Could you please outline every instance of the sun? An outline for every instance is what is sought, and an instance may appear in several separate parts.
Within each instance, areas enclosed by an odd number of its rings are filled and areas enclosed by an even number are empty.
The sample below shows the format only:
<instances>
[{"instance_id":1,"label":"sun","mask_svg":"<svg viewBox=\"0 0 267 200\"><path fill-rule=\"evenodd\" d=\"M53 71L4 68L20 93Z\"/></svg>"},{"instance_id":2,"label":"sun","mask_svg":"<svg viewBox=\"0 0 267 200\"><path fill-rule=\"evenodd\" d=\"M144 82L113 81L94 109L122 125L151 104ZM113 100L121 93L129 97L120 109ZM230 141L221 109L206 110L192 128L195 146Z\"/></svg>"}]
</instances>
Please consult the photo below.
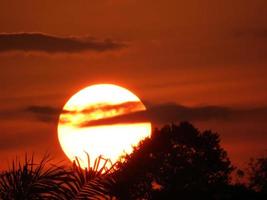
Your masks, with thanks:
<instances>
[{"instance_id":1,"label":"sun","mask_svg":"<svg viewBox=\"0 0 267 200\"><path fill-rule=\"evenodd\" d=\"M58 136L60 144L67 157L72 161L78 158L80 163L83 168L88 167L88 161L87 154L89 155L92 167L94 160L100 156L111 161L111 163L115 163L122 155L131 153L134 147L142 140L151 135L151 123L147 121L133 122L128 121L124 122L116 121L110 122L104 121L116 117L146 110L145 106L138 97L128 90L119 86L111 84L98 84L84 88L70 98L64 106L59 118L58 127Z\"/></svg>"}]
</instances>

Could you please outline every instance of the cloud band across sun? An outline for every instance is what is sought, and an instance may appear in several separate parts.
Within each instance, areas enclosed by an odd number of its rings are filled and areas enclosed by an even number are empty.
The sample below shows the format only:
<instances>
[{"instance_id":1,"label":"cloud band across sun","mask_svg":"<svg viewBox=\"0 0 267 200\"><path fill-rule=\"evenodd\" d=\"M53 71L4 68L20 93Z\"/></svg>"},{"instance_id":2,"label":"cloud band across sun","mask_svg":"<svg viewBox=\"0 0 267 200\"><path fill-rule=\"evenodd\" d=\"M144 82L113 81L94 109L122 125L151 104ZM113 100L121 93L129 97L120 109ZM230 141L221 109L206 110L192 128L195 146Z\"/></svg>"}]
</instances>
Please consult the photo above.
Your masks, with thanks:
<instances>
[{"instance_id":1,"label":"cloud band across sun","mask_svg":"<svg viewBox=\"0 0 267 200\"><path fill-rule=\"evenodd\" d=\"M128 123L150 121L155 125L188 120L197 121L220 120L226 121L229 120L231 121L243 118L247 119L252 118L260 120L266 118L267 114L267 108L263 107L246 109L242 109L227 107L216 106L190 107L179 105L180 104L170 103L153 105L148 105L146 111L134 111L139 106L134 102L127 102L122 104L101 106L101 107L82 110L79 113L87 114L93 112L97 112L97 110L102 109L102 111L123 110L123 114L111 117L85 122L80 126L97 126L109 124ZM2 120L21 118L27 118L28 120L30 115L33 120L49 123L57 123L59 113L72 114L77 114L77 112L65 110L62 111L60 107L46 106L35 105L33 106L29 106L25 108L17 110L11 110L1 111L0 114L6 117L0 118Z\"/></svg>"}]
</instances>

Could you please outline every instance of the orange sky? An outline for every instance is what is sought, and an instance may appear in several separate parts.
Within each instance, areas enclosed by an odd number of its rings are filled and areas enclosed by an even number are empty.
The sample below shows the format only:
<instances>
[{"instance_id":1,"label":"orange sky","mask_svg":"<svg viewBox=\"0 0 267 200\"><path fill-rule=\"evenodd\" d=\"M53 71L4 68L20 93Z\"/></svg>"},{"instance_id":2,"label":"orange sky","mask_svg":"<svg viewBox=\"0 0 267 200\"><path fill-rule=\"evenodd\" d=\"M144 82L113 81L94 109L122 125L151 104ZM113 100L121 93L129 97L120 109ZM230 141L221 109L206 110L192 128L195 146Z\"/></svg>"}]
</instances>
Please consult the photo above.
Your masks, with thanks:
<instances>
[{"instance_id":1,"label":"orange sky","mask_svg":"<svg viewBox=\"0 0 267 200\"><path fill-rule=\"evenodd\" d=\"M4 162L12 156L27 151L34 151L38 154L47 150L63 157L56 135L56 117L48 122L41 121L32 113L22 113L30 106L61 108L69 97L85 86L100 82L120 84L134 92L148 105L162 105L169 103L191 107L212 106L229 107L235 109L248 109L255 108L266 109L267 91L266 69L267 59L267 2L263 0L237 0L233 1L195 0L184 1L170 0L142 0L78 0L74 1L2 0L0 4L0 119L0 159ZM246 117L246 124L240 119L234 117L227 121L223 119L201 121L195 120L195 124L202 128L211 128L221 134L223 144L228 151L233 162L239 164L245 162L252 156L264 154L267 145L266 114L260 116ZM54 40L49 42L50 36Z\"/></svg>"}]
</instances>

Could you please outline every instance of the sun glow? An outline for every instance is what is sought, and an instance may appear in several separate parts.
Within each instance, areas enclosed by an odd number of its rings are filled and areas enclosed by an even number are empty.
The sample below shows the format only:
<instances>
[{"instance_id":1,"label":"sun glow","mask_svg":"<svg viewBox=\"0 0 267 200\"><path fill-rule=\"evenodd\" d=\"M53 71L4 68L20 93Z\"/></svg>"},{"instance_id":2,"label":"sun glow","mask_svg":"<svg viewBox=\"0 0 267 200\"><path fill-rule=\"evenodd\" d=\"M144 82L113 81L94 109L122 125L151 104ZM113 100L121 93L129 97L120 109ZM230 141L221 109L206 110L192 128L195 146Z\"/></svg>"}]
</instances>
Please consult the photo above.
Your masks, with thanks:
<instances>
[{"instance_id":1,"label":"sun glow","mask_svg":"<svg viewBox=\"0 0 267 200\"><path fill-rule=\"evenodd\" d=\"M150 122L126 123L121 123L109 124L101 123L97 125L90 125L90 122L94 122L114 117L145 110L145 107L138 97L125 88L110 84L98 84L86 88L80 91L70 98L69 100L65 105L59 118L58 129L58 137L63 150L70 160L75 160L75 156L79 158L80 163L83 168L88 167L87 157L86 153L90 154L91 166L97 157L101 156L106 159L110 159L111 163L115 163L123 154L132 152L134 146L135 146L143 139L150 136L151 132L151 126Z\"/></svg>"}]
</instances>

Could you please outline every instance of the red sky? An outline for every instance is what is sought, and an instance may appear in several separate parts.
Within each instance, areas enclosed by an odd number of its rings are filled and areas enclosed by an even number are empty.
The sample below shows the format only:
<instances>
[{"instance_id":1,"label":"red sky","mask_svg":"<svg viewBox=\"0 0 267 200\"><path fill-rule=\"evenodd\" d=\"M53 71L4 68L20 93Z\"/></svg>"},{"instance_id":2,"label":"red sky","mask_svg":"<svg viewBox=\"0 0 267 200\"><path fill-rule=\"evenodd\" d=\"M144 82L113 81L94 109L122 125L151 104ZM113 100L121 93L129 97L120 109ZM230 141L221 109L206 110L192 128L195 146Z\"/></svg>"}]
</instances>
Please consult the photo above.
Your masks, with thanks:
<instances>
[{"instance_id":1,"label":"red sky","mask_svg":"<svg viewBox=\"0 0 267 200\"><path fill-rule=\"evenodd\" d=\"M48 150L56 157L64 157L57 140L56 129L56 117L44 122L28 109L33 106L49 108L62 108L68 98L83 87L96 83L114 83L126 87L138 95L147 105L162 106L170 103L188 108L201 108L207 106L234 109L238 112L228 112L229 118L214 117L200 119L191 116L195 125L202 129L212 129L221 135L222 142L234 164L241 166L253 156L258 156L266 153L267 135L266 126L267 90L267 56L267 2L263 0L237 0L233 1L195 0L182 1L172 0L142 0L79 0L73 1L3 0L0 3L0 132L0 158L2 163L18 154L35 151L37 155Z\"/></svg>"}]
</instances>

